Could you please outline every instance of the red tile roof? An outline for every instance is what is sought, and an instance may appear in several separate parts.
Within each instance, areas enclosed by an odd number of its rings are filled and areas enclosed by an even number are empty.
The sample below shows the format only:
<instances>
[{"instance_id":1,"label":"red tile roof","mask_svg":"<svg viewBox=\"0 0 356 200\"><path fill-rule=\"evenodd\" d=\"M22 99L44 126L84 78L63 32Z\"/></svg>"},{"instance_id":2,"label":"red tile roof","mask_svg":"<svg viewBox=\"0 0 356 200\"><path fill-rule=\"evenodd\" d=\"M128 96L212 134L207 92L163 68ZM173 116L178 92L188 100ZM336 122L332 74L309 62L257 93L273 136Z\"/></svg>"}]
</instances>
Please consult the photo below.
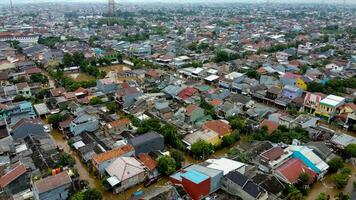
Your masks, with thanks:
<instances>
[{"instance_id":1,"label":"red tile roof","mask_svg":"<svg viewBox=\"0 0 356 200\"><path fill-rule=\"evenodd\" d=\"M231 126L230 125L226 123L221 120L212 120L207 122L203 125L203 129L207 129L212 131L216 133L220 136L224 136L232 132Z\"/></svg>"},{"instance_id":2,"label":"red tile roof","mask_svg":"<svg viewBox=\"0 0 356 200\"><path fill-rule=\"evenodd\" d=\"M36 67L31 67L33 68L26 69L25 72L27 74L32 74L41 73L41 69L40 69Z\"/></svg>"},{"instance_id":3,"label":"red tile roof","mask_svg":"<svg viewBox=\"0 0 356 200\"><path fill-rule=\"evenodd\" d=\"M131 121L131 120L127 118L124 118L108 123L109 126L112 126L107 128L113 128L129 124Z\"/></svg>"},{"instance_id":4,"label":"red tile roof","mask_svg":"<svg viewBox=\"0 0 356 200\"><path fill-rule=\"evenodd\" d=\"M260 127L266 126L268 129L268 133L271 134L278 128L279 124L270 120L265 119L261 122Z\"/></svg>"},{"instance_id":5,"label":"red tile roof","mask_svg":"<svg viewBox=\"0 0 356 200\"><path fill-rule=\"evenodd\" d=\"M178 96L183 100L185 100L192 96L196 93L198 92L195 88L189 87L188 87L184 89L180 92L179 92Z\"/></svg>"},{"instance_id":6,"label":"red tile roof","mask_svg":"<svg viewBox=\"0 0 356 200\"><path fill-rule=\"evenodd\" d=\"M5 187L13 181L15 180L19 177L26 172L26 168L24 164L21 163L13 169L4 175L0 178L0 188L4 188Z\"/></svg>"},{"instance_id":7,"label":"red tile roof","mask_svg":"<svg viewBox=\"0 0 356 200\"><path fill-rule=\"evenodd\" d=\"M147 154L142 153L138 155L139 160L151 171L155 169L157 166L157 165L156 161L151 158L152 157Z\"/></svg>"},{"instance_id":8,"label":"red tile roof","mask_svg":"<svg viewBox=\"0 0 356 200\"><path fill-rule=\"evenodd\" d=\"M277 171L285 177L289 182L293 184L297 182L302 172L303 173L307 173L309 177L308 183L312 183L315 180L316 174L314 171L305 166L303 162L298 159L294 158L292 158L276 169L276 171Z\"/></svg>"},{"instance_id":9,"label":"red tile roof","mask_svg":"<svg viewBox=\"0 0 356 200\"><path fill-rule=\"evenodd\" d=\"M222 101L219 99L212 99L210 102L210 104L214 106L218 106L222 104Z\"/></svg>"},{"instance_id":10,"label":"red tile roof","mask_svg":"<svg viewBox=\"0 0 356 200\"><path fill-rule=\"evenodd\" d=\"M116 149L99 154L93 156L92 161L93 159L94 165L95 165L99 164L108 160L109 160L122 156L122 155L132 151L134 151L134 150L133 146L128 144L129 145L126 145L117 149Z\"/></svg>"},{"instance_id":11,"label":"red tile roof","mask_svg":"<svg viewBox=\"0 0 356 200\"><path fill-rule=\"evenodd\" d=\"M280 147L274 147L266 151L261 154L261 159L265 160L266 161L271 161L275 160L284 154L284 150Z\"/></svg>"}]
</instances>

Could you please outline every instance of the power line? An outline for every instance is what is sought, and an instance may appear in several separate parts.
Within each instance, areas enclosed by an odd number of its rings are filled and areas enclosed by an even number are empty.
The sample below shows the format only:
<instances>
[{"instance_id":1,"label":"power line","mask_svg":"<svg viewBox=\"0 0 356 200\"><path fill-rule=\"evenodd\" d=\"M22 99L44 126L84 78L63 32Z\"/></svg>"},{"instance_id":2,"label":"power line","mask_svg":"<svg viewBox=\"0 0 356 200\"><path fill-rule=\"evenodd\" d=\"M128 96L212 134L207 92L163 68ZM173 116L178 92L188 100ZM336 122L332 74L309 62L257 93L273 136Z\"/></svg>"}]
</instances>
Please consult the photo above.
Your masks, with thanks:
<instances>
[{"instance_id":1,"label":"power line","mask_svg":"<svg viewBox=\"0 0 356 200\"><path fill-rule=\"evenodd\" d=\"M14 15L14 11L13 4L12 0L10 0L10 2L11 14Z\"/></svg>"}]
</instances>

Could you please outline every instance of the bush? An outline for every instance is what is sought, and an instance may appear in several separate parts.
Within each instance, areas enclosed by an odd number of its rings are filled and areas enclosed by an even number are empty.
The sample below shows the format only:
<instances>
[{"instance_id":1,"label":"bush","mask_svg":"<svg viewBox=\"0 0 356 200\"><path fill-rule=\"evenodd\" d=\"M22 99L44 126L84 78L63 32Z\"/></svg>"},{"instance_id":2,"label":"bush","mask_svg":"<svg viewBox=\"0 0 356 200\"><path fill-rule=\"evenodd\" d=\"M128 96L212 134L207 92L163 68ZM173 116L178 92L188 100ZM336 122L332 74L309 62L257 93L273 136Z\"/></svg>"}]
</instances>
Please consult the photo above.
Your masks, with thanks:
<instances>
[{"instance_id":1,"label":"bush","mask_svg":"<svg viewBox=\"0 0 356 200\"><path fill-rule=\"evenodd\" d=\"M89 104L91 105L95 105L102 104L103 103L101 99L98 97L94 97L90 99Z\"/></svg>"},{"instance_id":2,"label":"bush","mask_svg":"<svg viewBox=\"0 0 356 200\"><path fill-rule=\"evenodd\" d=\"M350 177L349 176L351 172L351 170L347 168L343 168L339 173L335 174L331 177L335 185L338 189L340 189L344 188L347 184L349 180Z\"/></svg>"}]
</instances>

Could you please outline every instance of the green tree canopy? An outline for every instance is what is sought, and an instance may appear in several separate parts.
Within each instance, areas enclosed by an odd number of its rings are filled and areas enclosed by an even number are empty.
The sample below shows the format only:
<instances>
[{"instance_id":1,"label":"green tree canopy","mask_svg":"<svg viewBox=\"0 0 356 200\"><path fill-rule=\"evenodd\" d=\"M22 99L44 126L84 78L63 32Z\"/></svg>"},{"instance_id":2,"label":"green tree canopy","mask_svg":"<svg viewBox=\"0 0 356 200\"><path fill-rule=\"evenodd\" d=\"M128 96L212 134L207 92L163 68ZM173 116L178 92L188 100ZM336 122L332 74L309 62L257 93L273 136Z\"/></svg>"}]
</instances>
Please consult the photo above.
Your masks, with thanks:
<instances>
[{"instance_id":1,"label":"green tree canopy","mask_svg":"<svg viewBox=\"0 0 356 200\"><path fill-rule=\"evenodd\" d=\"M94 97L90 99L89 104L91 105L95 105L102 104L103 103L101 99L98 97Z\"/></svg>"},{"instance_id":2,"label":"green tree canopy","mask_svg":"<svg viewBox=\"0 0 356 200\"><path fill-rule=\"evenodd\" d=\"M158 158L157 163L157 168L159 172L160 173L165 175L169 175L175 172L176 170L176 163L174 159L170 156L165 155L167 156L162 156Z\"/></svg>"},{"instance_id":3,"label":"green tree canopy","mask_svg":"<svg viewBox=\"0 0 356 200\"><path fill-rule=\"evenodd\" d=\"M171 158L172 157L175 161L177 170L178 169L182 167L182 162L184 162L185 158L184 160L184 155L181 151L174 149L170 151Z\"/></svg>"},{"instance_id":4,"label":"green tree canopy","mask_svg":"<svg viewBox=\"0 0 356 200\"><path fill-rule=\"evenodd\" d=\"M194 156L200 159L204 159L213 153L214 148L213 145L202 140L200 140L191 145L191 151Z\"/></svg>"},{"instance_id":5,"label":"green tree canopy","mask_svg":"<svg viewBox=\"0 0 356 200\"><path fill-rule=\"evenodd\" d=\"M324 193L320 193L317 198L316 200L328 200L328 196Z\"/></svg>"},{"instance_id":6,"label":"green tree canopy","mask_svg":"<svg viewBox=\"0 0 356 200\"><path fill-rule=\"evenodd\" d=\"M336 157L335 157L328 161L329 169L329 171L334 173L338 171L340 169L344 167L344 162L342 158L338 156Z\"/></svg>"},{"instance_id":7,"label":"green tree canopy","mask_svg":"<svg viewBox=\"0 0 356 200\"><path fill-rule=\"evenodd\" d=\"M356 144L350 144L345 147L345 152L348 158L349 157L356 157Z\"/></svg>"}]
</instances>

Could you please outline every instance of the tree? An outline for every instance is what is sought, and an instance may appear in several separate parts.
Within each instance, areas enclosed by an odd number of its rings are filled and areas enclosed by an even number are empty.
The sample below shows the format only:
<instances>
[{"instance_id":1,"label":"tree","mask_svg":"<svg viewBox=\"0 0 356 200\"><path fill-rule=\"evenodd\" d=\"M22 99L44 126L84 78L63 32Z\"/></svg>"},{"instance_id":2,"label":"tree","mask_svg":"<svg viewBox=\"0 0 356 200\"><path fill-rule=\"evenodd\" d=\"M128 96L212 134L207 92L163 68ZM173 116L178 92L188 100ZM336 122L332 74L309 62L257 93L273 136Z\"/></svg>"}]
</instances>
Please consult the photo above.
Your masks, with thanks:
<instances>
[{"instance_id":1,"label":"tree","mask_svg":"<svg viewBox=\"0 0 356 200\"><path fill-rule=\"evenodd\" d=\"M99 190L93 189L89 189L85 191L83 197L84 195L84 200L102 200L103 198L101 192L97 191Z\"/></svg>"},{"instance_id":2,"label":"tree","mask_svg":"<svg viewBox=\"0 0 356 200\"><path fill-rule=\"evenodd\" d=\"M256 70L250 69L252 70L248 70L246 73L246 76L250 78L253 78L259 80L260 79L260 75Z\"/></svg>"},{"instance_id":3,"label":"tree","mask_svg":"<svg viewBox=\"0 0 356 200\"><path fill-rule=\"evenodd\" d=\"M349 200L350 198L348 195L344 194L341 192L339 193L336 195L335 194L335 199L338 200Z\"/></svg>"},{"instance_id":4,"label":"tree","mask_svg":"<svg viewBox=\"0 0 356 200\"><path fill-rule=\"evenodd\" d=\"M158 158L157 162L157 166L158 172L165 175L169 175L176 171L176 163L174 159L170 156L165 155L167 156L162 156Z\"/></svg>"},{"instance_id":5,"label":"tree","mask_svg":"<svg viewBox=\"0 0 356 200\"><path fill-rule=\"evenodd\" d=\"M300 192L304 195L308 194L307 193L307 188L309 177L310 176L306 173L304 172L300 174L298 182L295 185Z\"/></svg>"},{"instance_id":6,"label":"tree","mask_svg":"<svg viewBox=\"0 0 356 200\"><path fill-rule=\"evenodd\" d=\"M316 200L327 200L330 198L324 193L320 193L317 198Z\"/></svg>"},{"instance_id":7,"label":"tree","mask_svg":"<svg viewBox=\"0 0 356 200\"><path fill-rule=\"evenodd\" d=\"M160 133L164 136L164 140L166 144L174 148L181 149L183 146L181 139L178 134L177 128L175 126L168 124L166 124L160 128Z\"/></svg>"},{"instance_id":8,"label":"tree","mask_svg":"<svg viewBox=\"0 0 356 200\"><path fill-rule=\"evenodd\" d=\"M235 116L233 117L228 118L228 120L232 128L241 132L245 127L246 123L245 120L240 117Z\"/></svg>"},{"instance_id":9,"label":"tree","mask_svg":"<svg viewBox=\"0 0 356 200\"><path fill-rule=\"evenodd\" d=\"M340 169L344 167L344 162L342 158L337 156L337 157L332 158L329 162L328 160L329 170L330 172L334 173L338 171Z\"/></svg>"},{"instance_id":10,"label":"tree","mask_svg":"<svg viewBox=\"0 0 356 200\"><path fill-rule=\"evenodd\" d=\"M69 115L62 115L59 113L55 113L57 114L53 114L48 117L48 123L52 124L53 129L54 128L58 128L59 123L67 119L68 119Z\"/></svg>"},{"instance_id":11,"label":"tree","mask_svg":"<svg viewBox=\"0 0 356 200\"><path fill-rule=\"evenodd\" d=\"M26 98L25 97L21 95L16 95L18 96L15 96L13 100L14 102L18 102L26 100Z\"/></svg>"},{"instance_id":12,"label":"tree","mask_svg":"<svg viewBox=\"0 0 356 200\"><path fill-rule=\"evenodd\" d=\"M36 74L32 74L30 77L30 79L32 82L45 84L48 83L48 79L45 75L38 73L34 73Z\"/></svg>"},{"instance_id":13,"label":"tree","mask_svg":"<svg viewBox=\"0 0 356 200\"><path fill-rule=\"evenodd\" d=\"M356 157L356 144L350 144L345 147L345 152L347 157Z\"/></svg>"},{"instance_id":14,"label":"tree","mask_svg":"<svg viewBox=\"0 0 356 200\"><path fill-rule=\"evenodd\" d=\"M55 163L55 167L67 167L65 166L73 167L75 165L76 161L70 154L66 153L62 153L59 158L59 160Z\"/></svg>"},{"instance_id":15,"label":"tree","mask_svg":"<svg viewBox=\"0 0 356 200\"><path fill-rule=\"evenodd\" d=\"M72 196L71 196L69 200L84 200L84 196L83 191L82 193L81 191L76 193Z\"/></svg>"},{"instance_id":16,"label":"tree","mask_svg":"<svg viewBox=\"0 0 356 200\"><path fill-rule=\"evenodd\" d=\"M95 105L102 104L103 103L101 99L98 97L94 97L90 99L89 104L91 105Z\"/></svg>"},{"instance_id":17,"label":"tree","mask_svg":"<svg viewBox=\"0 0 356 200\"><path fill-rule=\"evenodd\" d=\"M296 187L292 186L289 189L289 191L287 195L287 200L301 200L303 199L303 195Z\"/></svg>"},{"instance_id":18,"label":"tree","mask_svg":"<svg viewBox=\"0 0 356 200\"><path fill-rule=\"evenodd\" d=\"M200 140L191 145L191 150L192 154L198 158L203 159L204 159L208 156L212 154L214 149L213 145L202 140Z\"/></svg>"},{"instance_id":19,"label":"tree","mask_svg":"<svg viewBox=\"0 0 356 200\"><path fill-rule=\"evenodd\" d=\"M138 128L137 133L139 134L143 134L150 131L154 131L159 132L159 131L161 127L160 121L156 119L149 119L142 121L141 126Z\"/></svg>"},{"instance_id":20,"label":"tree","mask_svg":"<svg viewBox=\"0 0 356 200\"><path fill-rule=\"evenodd\" d=\"M331 178L337 188L340 189L344 188L347 184L348 182L350 177L349 176L351 172L351 170L347 168L342 168L344 169L341 169L339 173L332 175L332 177Z\"/></svg>"},{"instance_id":21,"label":"tree","mask_svg":"<svg viewBox=\"0 0 356 200\"><path fill-rule=\"evenodd\" d=\"M120 110L120 109L119 105L115 102L108 102L106 105L107 109L112 113L114 113Z\"/></svg>"},{"instance_id":22,"label":"tree","mask_svg":"<svg viewBox=\"0 0 356 200\"><path fill-rule=\"evenodd\" d=\"M181 151L173 149L174 150L171 150L170 154L173 159L174 159L176 164L176 168L179 169L182 167L182 162L184 162L185 158L184 160L184 155Z\"/></svg>"}]
</instances>

